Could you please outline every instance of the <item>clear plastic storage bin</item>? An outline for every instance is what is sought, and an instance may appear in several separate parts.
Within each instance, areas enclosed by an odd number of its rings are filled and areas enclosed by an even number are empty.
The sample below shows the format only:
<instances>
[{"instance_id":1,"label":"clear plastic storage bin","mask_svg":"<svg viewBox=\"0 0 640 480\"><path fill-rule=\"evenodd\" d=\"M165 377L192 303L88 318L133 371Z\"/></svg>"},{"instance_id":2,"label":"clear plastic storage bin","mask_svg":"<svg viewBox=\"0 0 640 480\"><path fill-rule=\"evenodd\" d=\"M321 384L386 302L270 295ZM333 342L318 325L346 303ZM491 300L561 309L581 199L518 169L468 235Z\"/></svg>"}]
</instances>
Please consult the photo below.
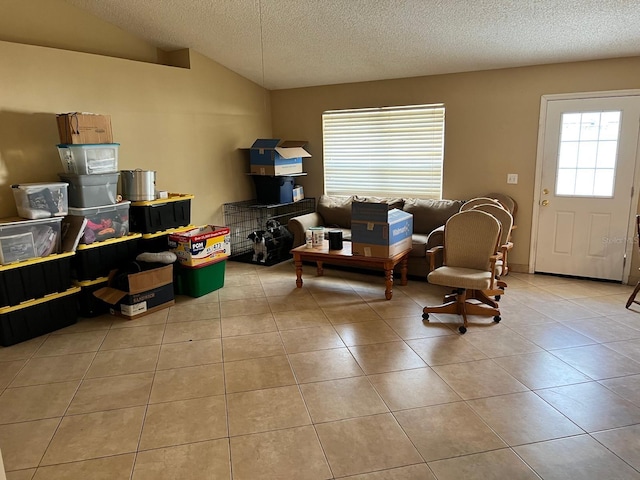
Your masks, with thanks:
<instances>
[{"instance_id":1,"label":"clear plastic storage bin","mask_svg":"<svg viewBox=\"0 0 640 480\"><path fill-rule=\"evenodd\" d=\"M0 263L7 264L26 260L37 257L45 257L51 254L60 252L61 238L61 227L62 217L57 217L46 219L0 222Z\"/></svg>"},{"instance_id":2,"label":"clear plastic storage bin","mask_svg":"<svg viewBox=\"0 0 640 480\"><path fill-rule=\"evenodd\" d=\"M117 189L119 173L112 173L88 175L81 175L69 173L60 173L59 176L61 180L69 183L68 191L69 205L74 208L83 208L101 206L117 203Z\"/></svg>"},{"instance_id":3,"label":"clear plastic storage bin","mask_svg":"<svg viewBox=\"0 0 640 480\"><path fill-rule=\"evenodd\" d=\"M110 144L61 144L57 145L63 168L65 173L72 173L84 175L111 173L118 172L118 157L119 143L112 143Z\"/></svg>"},{"instance_id":4,"label":"clear plastic storage bin","mask_svg":"<svg viewBox=\"0 0 640 480\"><path fill-rule=\"evenodd\" d=\"M129 233L129 213L130 201L124 201L118 204L86 208L69 208L69 215L83 216L88 220L82 237L79 243L86 244L90 244L96 241L100 241L127 236Z\"/></svg>"},{"instance_id":5,"label":"clear plastic storage bin","mask_svg":"<svg viewBox=\"0 0 640 480\"><path fill-rule=\"evenodd\" d=\"M38 219L59 216L66 216L68 213L68 206L67 183L27 183L11 185L17 209L18 215L23 218L32 219Z\"/></svg>"}]
</instances>

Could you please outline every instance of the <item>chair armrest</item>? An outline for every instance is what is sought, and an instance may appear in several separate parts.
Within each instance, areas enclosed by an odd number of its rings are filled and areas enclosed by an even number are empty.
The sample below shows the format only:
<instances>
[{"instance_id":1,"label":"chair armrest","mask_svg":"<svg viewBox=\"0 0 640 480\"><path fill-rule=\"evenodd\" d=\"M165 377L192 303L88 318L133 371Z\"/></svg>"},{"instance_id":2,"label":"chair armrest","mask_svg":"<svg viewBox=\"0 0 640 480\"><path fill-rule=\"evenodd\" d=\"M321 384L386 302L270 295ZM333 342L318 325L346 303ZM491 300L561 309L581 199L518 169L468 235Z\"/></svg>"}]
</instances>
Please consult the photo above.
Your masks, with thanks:
<instances>
[{"instance_id":1,"label":"chair armrest","mask_svg":"<svg viewBox=\"0 0 640 480\"><path fill-rule=\"evenodd\" d=\"M444 246L440 245L437 246L430 249L426 251L426 255L429 260L429 272L435 270L435 259L438 253L444 251Z\"/></svg>"},{"instance_id":2,"label":"chair armrest","mask_svg":"<svg viewBox=\"0 0 640 480\"><path fill-rule=\"evenodd\" d=\"M426 249L430 249L434 247L444 245L444 225L436 228L428 235L427 242Z\"/></svg>"},{"instance_id":3,"label":"chair armrest","mask_svg":"<svg viewBox=\"0 0 640 480\"><path fill-rule=\"evenodd\" d=\"M496 276L496 263L497 261L502 259L503 257L502 253L496 253L496 254L489 257L490 263L491 278L490 287L491 291L494 287L494 283Z\"/></svg>"},{"instance_id":4,"label":"chair armrest","mask_svg":"<svg viewBox=\"0 0 640 480\"><path fill-rule=\"evenodd\" d=\"M287 224L287 227L294 236L293 248L305 244L306 241L305 236L305 231L312 227L324 226L324 221L321 215L316 212L306 214L290 218Z\"/></svg>"},{"instance_id":5,"label":"chair armrest","mask_svg":"<svg viewBox=\"0 0 640 480\"><path fill-rule=\"evenodd\" d=\"M509 242L501 246L501 252L503 262L502 275L507 275L509 271L508 263L507 259L508 255L508 253L513 247L513 242Z\"/></svg>"}]
</instances>

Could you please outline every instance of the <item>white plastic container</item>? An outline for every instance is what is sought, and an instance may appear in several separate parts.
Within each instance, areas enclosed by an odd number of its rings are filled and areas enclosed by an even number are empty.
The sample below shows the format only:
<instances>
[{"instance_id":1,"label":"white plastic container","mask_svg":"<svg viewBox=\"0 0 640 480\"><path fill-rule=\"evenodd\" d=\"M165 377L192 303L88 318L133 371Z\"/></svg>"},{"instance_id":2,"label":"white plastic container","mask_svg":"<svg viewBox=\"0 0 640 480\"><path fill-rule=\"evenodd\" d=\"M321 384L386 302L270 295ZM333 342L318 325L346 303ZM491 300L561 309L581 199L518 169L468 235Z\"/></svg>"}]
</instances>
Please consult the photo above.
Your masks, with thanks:
<instances>
[{"instance_id":1,"label":"white plastic container","mask_svg":"<svg viewBox=\"0 0 640 480\"><path fill-rule=\"evenodd\" d=\"M72 173L82 175L113 173L118 172L118 157L119 143L112 143L110 144L61 144L57 146L62 164L65 173Z\"/></svg>"},{"instance_id":2,"label":"white plastic container","mask_svg":"<svg viewBox=\"0 0 640 480\"><path fill-rule=\"evenodd\" d=\"M37 219L61 216L66 216L68 213L68 184L63 182L56 183L28 183L11 185L19 217L29 219Z\"/></svg>"},{"instance_id":3,"label":"white plastic container","mask_svg":"<svg viewBox=\"0 0 640 480\"><path fill-rule=\"evenodd\" d=\"M323 246L324 236L324 227L310 227L310 229L312 233L312 247L317 248L317 247L321 247Z\"/></svg>"}]
</instances>

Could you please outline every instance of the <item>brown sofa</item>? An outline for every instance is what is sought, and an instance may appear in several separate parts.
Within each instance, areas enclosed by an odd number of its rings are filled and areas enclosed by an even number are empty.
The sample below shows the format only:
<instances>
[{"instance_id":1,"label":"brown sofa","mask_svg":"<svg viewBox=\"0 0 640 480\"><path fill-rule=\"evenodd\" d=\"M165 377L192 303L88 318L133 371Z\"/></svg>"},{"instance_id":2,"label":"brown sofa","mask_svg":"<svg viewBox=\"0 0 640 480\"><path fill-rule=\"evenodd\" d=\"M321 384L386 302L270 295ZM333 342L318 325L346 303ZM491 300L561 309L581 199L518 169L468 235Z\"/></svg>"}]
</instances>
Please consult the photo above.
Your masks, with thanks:
<instances>
[{"instance_id":1,"label":"brown sofa","mask_svg":"<svg viewBox=\"0 0 640 480\"><path fill-rule=\"evenodd\" d=\"M328 228L342 230L344 240L351 240L351 205L352 201L384 202L389 204L389 208L397 208L413 215L412 250L409 257L408 266L408 274L412 276L426 277L429 272L429 264L426 255L426 250L443 244L444 225L449 217L459 211L461 206L467 200L438 200L407 198L390 198L354 196L343 197L322 195L318 201L316 212L294 217L290 219L287 226L294 236L294 247L305 244L305 231L311 227L321 226ZM517 204L510 196L499 193L490 193L483 196L498 200L503 206L513 214L514 218L517 211Z\"/></svg>"},{"instance_id":2,"label":"brown sofa","mask_svg":"<svg viewBox=\"0 0 640 480\"><path fill-rule=\"evenodd\" d=\"M319 199L316 212L294 217L290 219L287 226L294 236L294 247L305 244L305 231L311 227L323 226L327 228L338 229L343 232L343 238L347 241L351 239L351 205L352 201L384 202L389 204L389 208L397 208L413 215L413 221L412 250L409 257L408 270L408 275L426 277L429 269L426 253L428 249L443 243L443 231L442 227L450 216L458 212L464 200L431 200L427 199L364 197L358 196L343 197L322 195Z\"/></svg>"}]
</instances>

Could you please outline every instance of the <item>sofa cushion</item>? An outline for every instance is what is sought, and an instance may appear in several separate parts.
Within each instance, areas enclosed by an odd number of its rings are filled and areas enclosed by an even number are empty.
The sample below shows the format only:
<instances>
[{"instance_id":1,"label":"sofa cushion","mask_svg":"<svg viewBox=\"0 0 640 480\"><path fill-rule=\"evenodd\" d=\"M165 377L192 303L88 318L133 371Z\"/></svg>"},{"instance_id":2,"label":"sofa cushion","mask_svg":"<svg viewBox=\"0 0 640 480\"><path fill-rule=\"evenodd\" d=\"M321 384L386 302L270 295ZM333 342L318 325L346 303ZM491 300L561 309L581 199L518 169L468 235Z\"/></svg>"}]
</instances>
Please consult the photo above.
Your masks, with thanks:
<instances>
[{"instance_id":1,"label":"sofa cushion","mask_svg":"<svg viewBox=\"0 0 640 480\"><path fill-rule=\"evenodd\" d=\"M404 202L403 210L413 215L414 232L417 233L429 234L434 229L445 224L448 219L454 214L458 212L463 203L463 200L444 200L422 199L415 199L407 198Z\"/></svg>"},{"instance_id":2,"label":"sofa cushion","mask_svg":"<svg viewBox=\"0 0 640 480\"><path fill-rule=\"evenodd\" d=\"M334 227L351 228L351 204L354 199L354 196L344 197L322 195L318 202L317 211L322 217L326 227Z\"/></svg>"}]
</instances>

